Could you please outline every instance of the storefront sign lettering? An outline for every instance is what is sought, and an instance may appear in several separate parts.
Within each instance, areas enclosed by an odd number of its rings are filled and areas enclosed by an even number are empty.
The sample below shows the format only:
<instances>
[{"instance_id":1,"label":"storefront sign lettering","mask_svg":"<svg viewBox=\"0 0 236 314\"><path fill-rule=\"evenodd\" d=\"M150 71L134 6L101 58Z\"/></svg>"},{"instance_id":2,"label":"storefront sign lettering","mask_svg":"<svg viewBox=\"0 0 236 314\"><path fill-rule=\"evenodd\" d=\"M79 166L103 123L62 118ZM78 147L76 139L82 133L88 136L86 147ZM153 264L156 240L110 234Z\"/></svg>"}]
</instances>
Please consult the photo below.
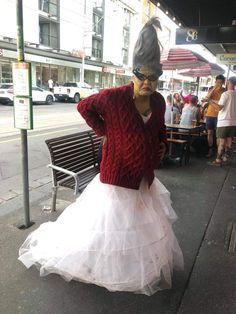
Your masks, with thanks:
<instances>
[{"instance_id":1,"label":"storefront sign lettering","mask_svg":"<svg viewBox=\"0 0 236 314\"><path fill-rule=\"evenodd\" d=\"M216 57L218 63L230 65L236 65L236 54L217 54Z\"/></svg>"},{"instance_id":2,"label":"storefront sign lettering","mask_svg":"<svg viewBox=\"0 0 236 314\"><path fill-rule=\"evenodd\" d=\"M235 43L236 33L236 27L234 26L220 27L212 26L208 26L210 27L204 27L184 28L180 28L176 29L176 43L177 45L186 44L198 44L221 43Z\"/></svg>"},{"instance_id":3,"label":"storefront sign lettering","mask_svg":"<svg viewBox=\"0 0 236 314\"><path fill-rule=\"evenodd\" d=\"M83 50L79 50L73 49L71 53L72 56L80 57L81 58L85 57L85 52Z\"/></svg>"},{"instance_id":4,"label":"storefront sign lettering","mask_svg":"<svg viewBox=\"0 0 236 314\"><path fill-rule=\"evenodd\" d=\"M116 74L125 74L125 69L116 69Z\"/></svg>"}]
</instances>

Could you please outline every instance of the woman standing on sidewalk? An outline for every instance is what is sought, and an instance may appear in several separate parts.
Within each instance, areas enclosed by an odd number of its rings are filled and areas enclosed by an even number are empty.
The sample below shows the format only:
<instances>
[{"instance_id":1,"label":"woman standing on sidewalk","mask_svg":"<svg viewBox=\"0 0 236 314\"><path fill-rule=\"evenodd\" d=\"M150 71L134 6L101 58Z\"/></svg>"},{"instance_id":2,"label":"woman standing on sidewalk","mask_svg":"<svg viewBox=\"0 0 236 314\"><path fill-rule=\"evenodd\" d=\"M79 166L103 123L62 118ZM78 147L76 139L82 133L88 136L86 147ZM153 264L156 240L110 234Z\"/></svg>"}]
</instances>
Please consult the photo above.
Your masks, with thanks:
<instances>
[{"instance_id":1,"label":"woman standing on sidewalk","mask_svg":"<svg viewBox=\"0 0 236 314\"><path fill-rule=\"evenodd\" d=\"M150 295L159 290L171 287L171 278L174 266L183 268L183 256L171 226L172 222L177 218L172 208L169 192L154 176L154 171L159 165L160 161L166 150L166 135L164 121L165 103L163 97L155 91L157 87L158 77L162 74L160 62L160 51L155 27L160 25L157 18L152 18L142 29L134 49L133 70L134 75L131 84L106 90L85 99L78 104L78 109L81 114L98 135L105 136L100 174L90 183L80 197L63 212L56 222L45 223L29 236L20 249L20 260L28 267L35 264L39 267L41 276L56 272L68 280L72 279L95 284L105 287L111 291L127 291Z\"/></svg>"}]
</instances>

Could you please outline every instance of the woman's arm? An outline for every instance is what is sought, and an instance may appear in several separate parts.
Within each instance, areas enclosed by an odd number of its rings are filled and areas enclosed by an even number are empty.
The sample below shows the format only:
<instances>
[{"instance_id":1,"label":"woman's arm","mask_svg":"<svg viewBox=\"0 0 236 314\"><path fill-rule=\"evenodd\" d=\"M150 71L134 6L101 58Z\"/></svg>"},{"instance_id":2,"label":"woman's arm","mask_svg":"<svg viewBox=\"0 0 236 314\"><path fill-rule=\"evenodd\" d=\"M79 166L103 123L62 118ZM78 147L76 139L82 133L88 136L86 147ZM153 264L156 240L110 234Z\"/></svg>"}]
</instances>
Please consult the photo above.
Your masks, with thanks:
<instances>
[{"instance_id":1,"label":"woman's arm","mask_svg":"<svg viewBox=\"0 0 236 314\"><path fill-rule=\"evenodd\" d=\"M102 93L97 93L99 94L94 94L90 96L79 102L78 106L77 104L77 109L86 122L95 132L98 136L103 136L105 133L104 116L106 105L106 94Z\"/></svg>"},{"instance_id":2,"label":"woman's arm","mask_svg":"<svg viewBox=\"0 0 236 314\"><path fill-rule=\"evenodd\" d=\"M224 106L224 105L219 104L219 102L213 99L209 98L209 102L210 101L212 106L216 109L218 110L222 110Z\"/></svg>"},{"instance_id":3,"label":"woman's arm","mask_svg":"<svg viewBox=\"0 0 236 314\"><path fill-rule=\"evenodd\" d=\"M162 106L163 110L160 113L160 123L159 136L160 144L162 143L166 146L160 145L160 152L159 152L162 157L168 152L169 146L168 148L167 136L165 123L164 119L165 113L165 102L163 99L163 103Z\"/></svg>"}]
</instances>

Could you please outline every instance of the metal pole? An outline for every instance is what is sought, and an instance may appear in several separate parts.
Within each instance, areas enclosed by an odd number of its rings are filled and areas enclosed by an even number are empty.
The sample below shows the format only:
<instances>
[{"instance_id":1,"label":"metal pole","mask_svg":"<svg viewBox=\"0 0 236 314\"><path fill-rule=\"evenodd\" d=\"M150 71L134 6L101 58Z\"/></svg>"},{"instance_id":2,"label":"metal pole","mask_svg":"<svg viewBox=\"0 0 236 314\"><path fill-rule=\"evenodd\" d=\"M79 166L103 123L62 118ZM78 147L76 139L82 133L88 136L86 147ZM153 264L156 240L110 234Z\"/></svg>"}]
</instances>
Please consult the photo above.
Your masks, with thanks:
<instances>
[{"instance_id":1,"label":"metal pole","mask_svg":"<svg viewBox=\"0 0 236 314\"><path fill-rule=\"evenodd\" d=\"M24 225L19 227L21 229L27 228L31 226L33 224L30 222L30 218L29 195L29 191L28 168L28 153L27 134L27 130L22 129L20 130L21 134L21 138L22 166L22 173L23 195L23 200L25 224ZM24 61L24 47L23 24L23 11L22 0L17 0L17 13L16 11L17 19L17 58L19 62Z\"/></svg>"},{"instance_id":2,"label":"metal pole","mask_svg":"<svg viewBox=\"0 0 236 314\"><path fill-rule=\"evenodd\" d=\"M197 83L196 94L198 97L199 89L200 82L200 78L198 75L196 82Z\"/></svg>"},{"instance_id":3,"label":"metal pole","mask_svg":"<svg viewBox=\"0 0 236 314\"><path fill-rule=\"evenodd\" d=\"M229 77L230 67L232 66L228 65L227 73L226 80L227 81Z\"/></svg>"},{"instance_id":4,"label":"metal pole","mask_svg":"<svg viewBox=\"0 0 236 314\"><path fill-rule=\"evenodd\" d=\"M84 46L83 49L82 60L81 75L81 80L80 80L83 85L84 82L84 73L85 61L85 57Z\"/></svg>"}]
</instances>

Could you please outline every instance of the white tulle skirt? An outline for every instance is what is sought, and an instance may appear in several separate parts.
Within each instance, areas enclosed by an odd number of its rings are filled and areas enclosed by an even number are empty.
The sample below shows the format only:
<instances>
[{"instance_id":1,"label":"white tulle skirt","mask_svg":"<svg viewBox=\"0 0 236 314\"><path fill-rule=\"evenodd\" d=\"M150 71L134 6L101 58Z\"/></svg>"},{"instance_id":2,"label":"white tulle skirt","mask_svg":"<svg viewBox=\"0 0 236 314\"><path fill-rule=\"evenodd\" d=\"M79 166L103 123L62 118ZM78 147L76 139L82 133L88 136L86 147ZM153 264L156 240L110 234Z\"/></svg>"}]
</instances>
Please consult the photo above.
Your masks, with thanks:
<instances>
[{"instance_id":1,"label":"white tulle skirt","mask_svg":"<svg viewBox=\"0 0 236 314\"><path fill-rule=\"evenodd\" d=\"M170 195L166 188L156 178L149 190L147 183L143 180L139 190L129 189L101 183L98 174L75 202L66 208L57 221L44 223L36 230L30 234L19 250L19 260L28 268L34 264L39 268L41 277L51 273L56 273L69 281L73 279L102 286L111 291L127 291L150 295L159 290L171 287L171 278L174 266L183 269L183 258L182 253L172 229L171 223L177 218L171 206Z\"/></svg>"}]
</instances>

